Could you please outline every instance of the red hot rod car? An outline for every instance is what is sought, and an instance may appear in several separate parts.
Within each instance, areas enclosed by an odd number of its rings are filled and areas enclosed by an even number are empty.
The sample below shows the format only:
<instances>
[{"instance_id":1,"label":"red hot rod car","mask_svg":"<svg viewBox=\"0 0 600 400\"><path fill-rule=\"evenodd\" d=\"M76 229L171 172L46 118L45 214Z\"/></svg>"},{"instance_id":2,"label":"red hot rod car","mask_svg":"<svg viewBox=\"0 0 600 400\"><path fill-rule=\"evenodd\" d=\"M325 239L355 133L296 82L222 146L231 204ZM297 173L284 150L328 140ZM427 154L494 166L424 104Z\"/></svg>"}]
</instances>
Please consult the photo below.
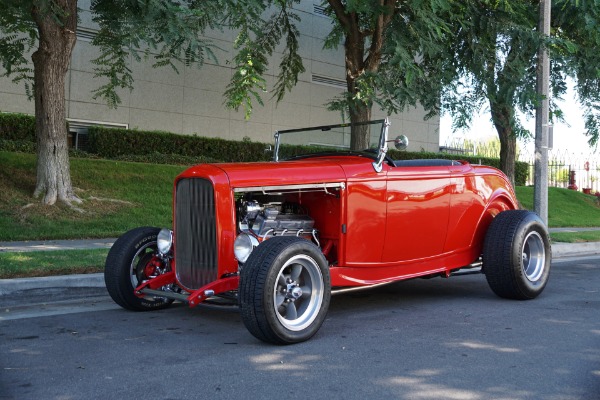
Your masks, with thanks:
<instances>
[{"instance_id":1,"label":"red hot rod car","mask_svg":"<svg viewBox=\"0 0 600 400\"><path fill-rule=\"evenodd\" d=\"M502 298L531 299L543 292L550 272L551 250L546 227L535 213L519 209L513 189L502 172L490 167L443 159L394 161L387 156L389 124L386 119L353 126L347 124L276 132L273 162L196 165L181 173L174 182L173 209L173 230L144 227L127 232L116 241L106 259L105 280L108 291L117 304L129 310L152 310L166 307L176 300L193 307L204 302L239 306L244 324L255 337L266 342L288 344L307 340L316 333L325 319L332 292L373 286L416 277L448 276L468 272L483 272L492 290ZM367 138L370 148L363 152L347 151L351 129L361 129ZM310 145L305 148L328 150L282 159L288 144ZM399 137L390 141L401 147L407 138Z\"/></svg>"}]
</instances>

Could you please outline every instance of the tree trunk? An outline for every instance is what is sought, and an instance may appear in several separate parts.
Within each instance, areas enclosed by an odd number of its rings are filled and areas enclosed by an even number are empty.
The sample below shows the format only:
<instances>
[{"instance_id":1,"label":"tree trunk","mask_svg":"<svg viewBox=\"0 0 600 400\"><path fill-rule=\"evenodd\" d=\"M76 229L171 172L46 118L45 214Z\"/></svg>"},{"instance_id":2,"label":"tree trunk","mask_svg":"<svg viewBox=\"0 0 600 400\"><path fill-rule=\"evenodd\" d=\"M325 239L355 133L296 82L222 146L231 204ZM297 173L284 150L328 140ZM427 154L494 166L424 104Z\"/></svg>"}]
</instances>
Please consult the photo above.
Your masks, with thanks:
<instances>
[{"instance_id":1,"label":"tree trunk","mask_svg":"<svg viewBox=\"0 0 600 400\"><path fill-rule=\"evenodd\" d=\"M358 24L354 23L351 27L355 28L346 36L345 45L345 60L347 91L353 99L359 94L356 82L365 72L364 52L365 40L358 31ZM359 99L349 101L348 110L351 124L369 121L371 116L371 105ZM367 149L369 146L369 139L368 128L366 125L358 126L352 125L351 130L351 140L350 149L358 151Z\"/></svg>"},{"instance_id":2,"label":"tree trunk","mask_svg":"<svg viewBox=\"0 0 600 400\"><path fill-rule=\"evenodd\" d=\"M501 146L500 149L500 168L506 175L513 186L515 185L516 142L517 142L511 121L512 121L513 112L512 107L490 102L491 107L492 119L499 137Z\"/></svg>"},{"instance_id":3,"label":"tree trunk","mask_svg":"<svg viewBox=\"0 0 600 400\"><path fill-rule=\"evenodd\" d=\"M58 200L68 203L81 201L74 195L71 180L68 150L65 99L65 77L70 63L71 55L76 39L77 0L55 0L55 4L65 13L60 15L51 15L47 9L42 9L41 2L33 2L32 15L39 31L39 46L32 56L34 67L34 89L37 147L37 178L34 197L44 196L42 202L51 206Z\"/></svg>"},{"instance_id":4,"label":"tree trunk","mask_svg":"<svg viewBox=\"0 0 600 400\"><path fill-rule=\"evenodd\" d=\"M348 11L348 3L341 0L327 0L345 32L345 40L344 44L347 90L350 97L348 105L351 124L370 121L373 99L365 98L365 93L361 94L356 84L357 80L365 73L376 73L381 63L384 34L386 28L392 20L398 7L398 0L378 0L378 14L372 16L371 29L364 29L364 24L360 12ZM364 150L369 148L369 126L351 126L351 150Z\"/></svg>"},{"instance_id":5,"label":"tree trunk","mask_svg":"<svg viewBox=\"0 0 600 400\"><path fill-rule=\"evenodd\" d=\"M500 157L500 168L507 176L509 180L514 187L515 183L515 174L516 152L516 136L512 133L512 129L506 129L501 133L499 130L500 144L501 142Z\"/></svg>"},{"instance_id":6,"label":"tree trunk","mask_svg":"<svg viewBox=\"0 0 600 400\"><path fill-rule=\"evenodd\" d=\"M351 97L359 95L356 82L365 72L365 63L363 59L364 47L364 39L358 34L346 36L345 47L345 56L346 76L347 90ZM360 99L355 100L351 100L348 105L348 111L352 125L351 130L351 140L350 149L360 151L369 148L369 127L365 125L356 126L353 124L370 121L371 115L372 103L368 103Z\"/></svg>"},{"instance_id":7,"label":"tree trunk","mask_svg":"<svg viewBox=\"0 0 600 400\"><path fill-rule=\"evenodd\" d=\"M351 130L351 142L350 146L351 150L364 150L370 147L370 125L352 125ZM350 120L352 124L370 121L371 117L371 106L361 103L353 107L350 107Z\"/></svg>"}]
</instances>

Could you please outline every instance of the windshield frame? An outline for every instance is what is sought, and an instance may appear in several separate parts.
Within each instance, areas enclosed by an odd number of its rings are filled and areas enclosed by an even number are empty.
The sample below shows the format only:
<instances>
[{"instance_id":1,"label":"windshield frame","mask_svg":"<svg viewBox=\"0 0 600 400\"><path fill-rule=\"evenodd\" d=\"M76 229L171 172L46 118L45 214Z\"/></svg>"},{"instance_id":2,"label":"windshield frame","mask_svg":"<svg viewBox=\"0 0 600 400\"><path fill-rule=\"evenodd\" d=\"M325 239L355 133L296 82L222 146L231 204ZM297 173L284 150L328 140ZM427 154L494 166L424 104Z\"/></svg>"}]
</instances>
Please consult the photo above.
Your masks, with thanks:
<instances>
[{"instance_id":1,"label":"windshield frame","mask_svg":"<svg viewBox=\"0 0 600 400\"><path fill-rule=\"evenodd\" d=\"M301 128L282 130L276 131L274 135L275 141L275 147L273 153L273 161L277 162L281 161L279 156L279 152L281 143L281 136L284 134L289 134L312 131L330 131L337 128L344 128L356 126L381 124L381 129L375 159L373 165L376 171L380 172L383 161L387 152L387 142L389 127L390 125L389 118L375 120L364 122L354 123L348 123ZM348 150L347 154L356 154L356 151ZM308 152L307 156L313 154ZM313 155L319 155L318 152ZM344 154L344 152L340 152L340 154Z\"/></svg>"}]
</instances>

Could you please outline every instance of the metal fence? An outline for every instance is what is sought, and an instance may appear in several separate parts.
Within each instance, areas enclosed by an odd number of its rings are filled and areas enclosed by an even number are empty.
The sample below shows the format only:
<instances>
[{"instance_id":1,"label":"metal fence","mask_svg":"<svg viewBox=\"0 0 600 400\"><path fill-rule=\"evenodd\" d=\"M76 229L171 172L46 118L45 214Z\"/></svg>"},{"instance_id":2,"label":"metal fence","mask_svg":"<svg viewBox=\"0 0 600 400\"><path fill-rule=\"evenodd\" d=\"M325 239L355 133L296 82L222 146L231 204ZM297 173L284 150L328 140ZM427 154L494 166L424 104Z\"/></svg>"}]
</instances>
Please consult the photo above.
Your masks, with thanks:
<instances>
[{"instance_id":1,"label":"metal fence","mask_svg":"<svg viewBox=\"0 0 600 400\"><path fill-rule=\"evenodd\" d=\"M567 188L592 193L600 192L600 154L588 153L574 153L563 150L550 150L548 156L548 186ZM495 144L454 141L440 147L440 151L456 154L461 154L495 158L499 158L499 147ZM535 154L526 150L519 150L517 157L519 161L526 162L529 166L527 185L533 185Z\"/></svg>"},{"instance_id":2,"label":"metal fence","mask_svg":"<svg viewBox=\"0 0 600 400\"><path fill-rule=\"evenodd\" d=\"M600 155L591 153L569 153L566 151L549 151L548 160L548 185L552 187L560 187L583 191L589 193L594 193L600 191ZM523 153L519 154L519 160L528 163L530 167L529 171L527 185L533 185L535 154Z\"/></svg>"}]
</instances>

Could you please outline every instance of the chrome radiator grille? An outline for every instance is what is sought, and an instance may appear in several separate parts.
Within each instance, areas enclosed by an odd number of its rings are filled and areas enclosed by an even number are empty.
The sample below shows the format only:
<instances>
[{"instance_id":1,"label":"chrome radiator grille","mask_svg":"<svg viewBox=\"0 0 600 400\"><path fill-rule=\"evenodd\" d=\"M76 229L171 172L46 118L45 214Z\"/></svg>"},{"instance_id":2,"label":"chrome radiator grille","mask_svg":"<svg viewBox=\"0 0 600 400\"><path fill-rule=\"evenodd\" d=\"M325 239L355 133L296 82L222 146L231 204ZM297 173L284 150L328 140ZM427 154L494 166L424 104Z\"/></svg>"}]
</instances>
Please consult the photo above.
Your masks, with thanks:
<instances>
[{"instance_id":1,"label":"chrome radiator grille","mask_svg":"<svg viewBox=\"0 0 600 400\"><path fill-rule=\"evenodd\" d=\"M188 289L197 289L217 279L217 268L218 264L216 228L216 214L213 185L210 181L198 178L181 179L177 184L175 203L175 253L176 271L179 282Z\"/></svg>"}]
</instances>

